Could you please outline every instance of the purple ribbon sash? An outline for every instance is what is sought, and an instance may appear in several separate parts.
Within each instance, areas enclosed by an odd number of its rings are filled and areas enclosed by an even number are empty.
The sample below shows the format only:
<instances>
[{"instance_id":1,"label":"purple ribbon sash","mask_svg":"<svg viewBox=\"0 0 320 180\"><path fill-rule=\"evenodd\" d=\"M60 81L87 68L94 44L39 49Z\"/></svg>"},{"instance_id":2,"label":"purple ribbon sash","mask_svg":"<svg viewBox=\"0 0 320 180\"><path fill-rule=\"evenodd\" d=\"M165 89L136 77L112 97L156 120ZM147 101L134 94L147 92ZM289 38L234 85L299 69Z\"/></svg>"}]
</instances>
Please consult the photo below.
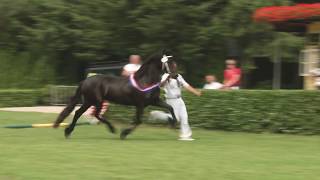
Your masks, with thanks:
<instances>
[{"instance_id":1,"label":"purple ribbon sash","mask_svg":"<svg viewBox=\"0 0 320 180\"><path fill-rule=\"evenodd\" d=\"M134 74L131 74L129 78L130 82L132 85L134 87L138 90L142 92L147 92L159 87L160 85L160 83L157 83L146 88L142 88L139 86L134 78Z\"/></svg>"}]
</instances>

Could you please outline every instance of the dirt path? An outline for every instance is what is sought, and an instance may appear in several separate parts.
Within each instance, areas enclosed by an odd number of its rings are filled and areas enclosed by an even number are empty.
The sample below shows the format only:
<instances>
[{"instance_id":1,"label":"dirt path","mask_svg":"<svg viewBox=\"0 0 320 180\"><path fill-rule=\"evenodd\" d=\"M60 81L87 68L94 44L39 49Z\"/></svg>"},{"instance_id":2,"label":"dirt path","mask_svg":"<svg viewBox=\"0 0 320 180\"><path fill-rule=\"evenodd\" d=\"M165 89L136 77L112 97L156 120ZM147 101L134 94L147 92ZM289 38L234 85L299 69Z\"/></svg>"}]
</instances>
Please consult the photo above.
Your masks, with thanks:
<instances>
[{"instance_id":1,"label":"dirt path","mask_svg":"<svg viewBox=\"0 0 320 180\"><path fill-rule=\"evenodd\" d=\"M60 113L64 108L64 106L36 106L32 107L16 107L4 108L0 108L0 111L5 111L22 112L33 112L50 113ZM76 107L74 111L72 112L74 115L75 110L76 110L80 107ZM88 115L88 111L83 114Z\"/></svg>"}]
</instances>

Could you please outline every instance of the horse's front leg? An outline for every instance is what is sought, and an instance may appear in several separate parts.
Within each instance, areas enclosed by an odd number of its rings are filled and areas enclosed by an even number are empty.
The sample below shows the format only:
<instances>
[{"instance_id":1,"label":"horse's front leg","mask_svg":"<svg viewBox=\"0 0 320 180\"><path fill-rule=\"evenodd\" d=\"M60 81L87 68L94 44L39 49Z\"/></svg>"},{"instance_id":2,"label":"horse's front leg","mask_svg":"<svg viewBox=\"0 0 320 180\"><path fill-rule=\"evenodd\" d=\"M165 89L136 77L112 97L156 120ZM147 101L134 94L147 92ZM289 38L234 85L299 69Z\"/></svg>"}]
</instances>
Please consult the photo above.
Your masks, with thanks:
<instances>
[{"instance_id":1,"label":"horse's front leg","mask_svg":"<svg viewBox=\"0 0 320 180\"><path fill-rule=\"evenodd\" d=\"M80 117L90 106L90 104L84 103L75 113L72 123L65 129L65 137L68 138L74 129L74 126L75 128L77 122Z\"/></svg>"},{"instance_id":2,"label":"horse's front leg","mask_svg":"<svg viewBox=\"0 0 320 180\"><path fill-rule=\"evenodd\" d=\"M134 119L133 123L131 127L123 130L122 131L120 135L120 137L123 141L130 133L132 133L133 130L142 123L141 118L143 114L144 110L144 106L137 106L136 109L136 115Z\"/></svg>"},{"instance_id":3,"label":"horse's front leg","mask_svg":"<svg viewBox=\"0 0 320 180\"><path fill-rule=\"evenodd\" d=\"M169 117L169 122L172 128L176 128L177 120L175 115L174 110L171 105L167 104L167 103L160 99L153 104L153 105L159 107L167 109L171 114L172 115L172 119L170 118Z\"/></svg>"},{"instance_id":4,"label":"horse's front leg","mask_svg":"<svg viewBox=\"0 0 320 180\"><path fill-rule=\"evenodd\" d=\"M116 133L116 130L112 124L102 115L100 115L100 113L102 109L103 102L99 102L95 107L96 107L95 117L101 122L105 124L109 129L111 133Z\"/></svg>"}]
</instances>

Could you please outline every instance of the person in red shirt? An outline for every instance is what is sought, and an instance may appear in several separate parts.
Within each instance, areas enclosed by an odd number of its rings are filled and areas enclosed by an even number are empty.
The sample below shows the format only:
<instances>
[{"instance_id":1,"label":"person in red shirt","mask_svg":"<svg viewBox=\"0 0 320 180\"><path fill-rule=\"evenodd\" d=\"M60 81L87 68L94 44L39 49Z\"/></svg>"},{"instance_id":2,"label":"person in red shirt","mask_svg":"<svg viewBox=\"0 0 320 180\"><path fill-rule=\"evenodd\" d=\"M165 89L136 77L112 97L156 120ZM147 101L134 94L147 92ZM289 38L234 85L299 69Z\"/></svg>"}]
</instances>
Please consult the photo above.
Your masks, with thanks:
<instances>
[{"instance_id":1,"label":"person in red shirt","mask_svg":"<svg viewBox=\"0 0 320 180\"><path fill-rule=\"evenodd\" d=\"M226 68L224 71L224 84L223 89L240 89L241 77L241 73L242 73L240 68L237 68L237 62L233 59L230 59L226 60Z\"/></svg>"}]
</instances>

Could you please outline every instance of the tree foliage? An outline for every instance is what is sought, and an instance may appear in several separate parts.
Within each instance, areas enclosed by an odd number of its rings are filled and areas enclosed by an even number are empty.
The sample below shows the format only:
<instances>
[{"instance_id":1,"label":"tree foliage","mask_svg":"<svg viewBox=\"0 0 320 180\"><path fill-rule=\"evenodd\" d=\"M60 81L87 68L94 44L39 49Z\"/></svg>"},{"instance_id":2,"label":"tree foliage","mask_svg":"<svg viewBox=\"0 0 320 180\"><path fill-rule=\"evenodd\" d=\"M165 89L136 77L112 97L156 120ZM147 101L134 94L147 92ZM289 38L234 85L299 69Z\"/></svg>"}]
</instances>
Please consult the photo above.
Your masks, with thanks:
<instances>
[{"instance_id":1,"label":"tree foliage","mask_svg":"<svg viewBox=\"0 0 320 180\"><path fill-rule=\"evenodd\" d=\"M249 62L255 54L272 56L274 46L280 43L283 49L284 59L296 59L296 55L302 44L302 38L286 33L279 35L273 31L271 26L253 22L251 17L254 10L260 7L271 5L291 4L289 0L258 1L238 0L179 0L175 1L165 0L92 0L88 1L82 0L2 0L0 4L0 51L5 55L0 57L0 63L5 63L8 59L3 56L11 56L10 61L14 64L19 64L26 72L18 71L17 66L13 64L12 69L4 68L4 74L17 72L18 76L40 79L35 83L31 82L27 84L20 83L11 78L0 78L2 84L7 79L6 86L18 86L31 87L49 83L74 83L80 80L81 68L86 62L97 61L124 60L130 53L138 53L144 56L163 48L171 49L175 55L179 57L181 66L188 80L194 83L199 82L204 74L209 73L222 74L224 59L229 56L239 56L245 62Z\"/></svg>"}]
</instances>

